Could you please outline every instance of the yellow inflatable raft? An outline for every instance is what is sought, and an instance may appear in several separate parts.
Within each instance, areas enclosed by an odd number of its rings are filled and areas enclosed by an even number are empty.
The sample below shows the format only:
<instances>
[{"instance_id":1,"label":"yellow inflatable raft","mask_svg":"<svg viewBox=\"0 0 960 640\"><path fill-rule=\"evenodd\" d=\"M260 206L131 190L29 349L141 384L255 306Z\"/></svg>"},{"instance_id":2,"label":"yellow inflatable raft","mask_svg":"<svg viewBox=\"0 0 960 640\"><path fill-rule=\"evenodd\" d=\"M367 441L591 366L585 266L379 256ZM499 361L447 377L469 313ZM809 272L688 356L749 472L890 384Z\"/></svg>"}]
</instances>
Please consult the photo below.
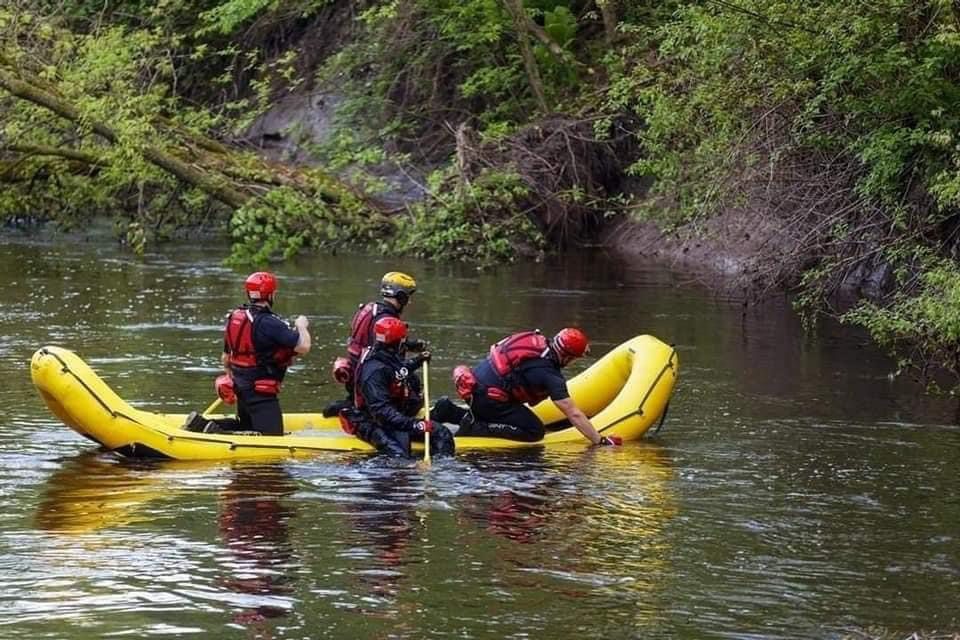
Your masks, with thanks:
<instances>
[{"instance_id":1,"label":"yellow inflatable raft","mask_svg":"<svg viewBox=\"0 0 960 640\"><path fill-rule=\"evenodd\" d=\"M67 426L111 451L130 457L200 460L307 456L320 451L341 450L373 451L370 445L341 431L337 418L325 418L319 413L289 413L284 415L285 434L281 436L242 435L226 433L206 434L183 430L186 414L164 414L137 409L125 402L76 354L64 348L48 346L37 350L31 361L31 379L50 410ZM678 359L674 348L651 336L641 335L621 344L568 382L572 397L602 434L618 436L626 440L637 440L664 415L675 384L678 371ZM494 438L463 437L456 440L458 450L528 447L587 441L574 427L551 429L550 425L562 425L565 416L549 399L532 408L550 431L540 442L530 443Z\"/></svg>"}]
</instances>

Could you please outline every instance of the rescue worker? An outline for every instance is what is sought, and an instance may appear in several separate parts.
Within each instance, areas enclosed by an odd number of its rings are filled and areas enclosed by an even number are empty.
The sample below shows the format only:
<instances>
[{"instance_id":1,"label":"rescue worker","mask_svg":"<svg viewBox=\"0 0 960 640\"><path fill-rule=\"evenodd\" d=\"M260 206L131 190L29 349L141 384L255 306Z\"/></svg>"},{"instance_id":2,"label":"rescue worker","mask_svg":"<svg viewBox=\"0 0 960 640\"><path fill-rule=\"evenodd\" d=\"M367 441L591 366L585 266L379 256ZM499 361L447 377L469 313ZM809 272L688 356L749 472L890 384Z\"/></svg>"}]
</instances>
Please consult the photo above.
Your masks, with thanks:
<instances>
[{"instance_id":1,"label":"rescue worker","mask_svg":"<svg viewBox=\"0 0 960 640\"><path fill-rule=\"evenodd\" d=\"M491 346L489 356L472 368L462 365L454 368L454 381L459 395L470 404L470 410L459 407L445 397L438 400L430 415L436 420L460 425L457 436L497 437L530 442L540 441L545 433L544 425L530 407L549 397L579 431L594 445L621 445L621 438L602 436L570 397L562 370L575 359L589 353L589 341L582 330L568 327L561 330L549 340L538 331L525 331L508 336Z\"/></svg>"},{"instance_id":2,"label":"rescue worker","mask_svg":"<svg viewBox=\"0 0 960 640\"><path fill-rule=\"evenodd\" d=\"M295 356L307 354L311 347L311 336L308 330L309 322L303 314L296 317L293 329L278 315L273 312L272 306L277 288L277 280L273 274L266 272L255 272L246 279L244 287L249 301L230 313L226 324L222 360L226 372L231 378L237 402L237 413L240 431L257 431L265 435L283 435L283 420L278 396L287 369Z\"/></svg>"},{"instance_id":3,"label":"rescue worker","mask_svg":"<svg viewBox=\"0 0 960 640\"><path fill-rule=\"evenodd\" d=\"M346 431L373 445L381 453L392 457L411 458L410 440L423 441L425 433L431 432L431 454L435 456L453 456L455 447L452 433L444 426L416 417L423 406L423 398L418 384L412 384L413 372L424 359L404 360L404 344L407 337L407 324L395 317L389 316L378 319L374 325L374 344L364 350L357 368L354 402L354 406L340 411L341 423Z\"/></svg>"},{"instance_id":4,"label":"rescue worker","mask_svg":"<svg viewBox=\"0 0 960 640\"><path fill-rule=\"evenodd\" d=\"M347 343L347 355L337 358L334 363L332 373L335 380L344 386L346 393L346 399L329 403L322 413L328 417L336 415L341 409L353 405L355 375L358 362L364 350L374 342L374 326L377 320L386 317L399 318L417 290L416 283L413 277L405 273L393 271L385 274L381 279L380 288L381 301L372 301L365 304L361 304L351 320L351 333ZM423 352L426 348L425 342L418 340L406 340L406 351Z\"/></svg>"}]
</instances>

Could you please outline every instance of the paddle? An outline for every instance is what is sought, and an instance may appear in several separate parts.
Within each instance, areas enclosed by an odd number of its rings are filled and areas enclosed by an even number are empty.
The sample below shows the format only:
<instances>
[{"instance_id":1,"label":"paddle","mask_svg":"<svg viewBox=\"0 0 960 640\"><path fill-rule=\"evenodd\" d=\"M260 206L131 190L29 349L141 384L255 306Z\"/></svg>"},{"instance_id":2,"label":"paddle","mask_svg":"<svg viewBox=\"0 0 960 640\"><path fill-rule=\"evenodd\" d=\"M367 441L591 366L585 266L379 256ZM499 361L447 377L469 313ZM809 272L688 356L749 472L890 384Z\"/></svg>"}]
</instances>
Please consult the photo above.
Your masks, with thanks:
<instances>
[{"instance_id":1,"label":"paddle","mask_svg":"<svg viewBox=\"0 0 960 640\"><path fill-rule=\"evenodd\" d=\"M222 403L222 399L218 397L215 401L210 404L201 414L203 417L207 417L207 415L218 407Z\"/></svg>"},{"instance_id":2,"label":"paddle","mask_svg":"<svg viewBox=\"0 0 960 640\"><path fill-rule=\"evenodd\" d=\"M430 412L429 389L429 366L428 361L424 361L422 365L423 377L423 391L425 414L425 421L430 425ZM425 430L424 435L425 450L424 448L424 463L428 465L431 463L430 442L430 432Z\"/></svg>"}]
</instances>

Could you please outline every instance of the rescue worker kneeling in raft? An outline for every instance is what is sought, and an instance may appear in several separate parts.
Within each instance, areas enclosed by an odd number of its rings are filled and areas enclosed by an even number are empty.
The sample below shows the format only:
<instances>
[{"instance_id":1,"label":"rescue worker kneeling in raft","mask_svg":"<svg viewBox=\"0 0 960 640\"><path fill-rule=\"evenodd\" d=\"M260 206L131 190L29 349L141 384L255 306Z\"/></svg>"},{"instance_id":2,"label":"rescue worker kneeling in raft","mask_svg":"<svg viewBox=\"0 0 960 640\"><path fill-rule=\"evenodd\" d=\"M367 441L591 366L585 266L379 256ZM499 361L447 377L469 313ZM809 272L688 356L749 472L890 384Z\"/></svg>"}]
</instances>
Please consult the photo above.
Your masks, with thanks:
<instances>
[{"instance_id":1,"label":"rescue worker kneeling in raft","mask_svg":"<svg viewBox=\"0 0 960 640\"><path fill-rule=\"evenodd\" d=\"M269 272L255 272L246 279L245 286L248 302L234 309L228 316L225 328L222 361L226 374L217 379L216 388L220 397L229 403L235 399L237 406L238 430L253 431L266 435L283 435L283 418L278 396L287 370L295 356L307 354L312 346L308 320L304 315L297 316L292 329L272 308L277 287L277 278ZM213 432L234 427L223 422L208 421L202 417L191 414L186 427L191 430Z\"/></svg>"},{"instance_id":2,"label":"rescue worker kneeling in raft","mask_svg":"<svg viewBox=\"0 0 960 640\"><path fill-rule=\"evenodd\" d=\"M323 415L328 417L336 415L341 409L353 406L356 369L363 351L374 343L374 325L379 319L387 317L400 318L406 306L410 303L417 288L416 279L405 273L392 271L383 275L380 284L381 301L373 301L361 304L351 320L351 333L347 342L347 355L336 358L333 365L332 374L335 380L344 386L346 393L346 399L333 402L324 407ZM421 352L426 350L426 342L407 338L405 348L407 352Z\"/></svg>"},{"instance_id":3,"label":"rescue worker kneeling in raft","mask_svg":"<svg viewBox=\"0 0 960 640\"><path fill-rule=\"evenodd\" d=\"M579 431L595 445L618 445L623 442L616 436L602 436L570 396L562 369L573 361L589 352L589 341L581 329L568 327L561 330L549 340L538 331L525 331L508 336L491 346L489 356L471 369L463 364L454 369L454 380L458 394L469 403L469 410L458 406L445 397L439 399L430 414L436 421L461 425L456 436L496 437L529 442L540 441L545 435L545 427L530 407L549 397Z\"/></svg>"},{"instance_id":4,"label":"rescue worker kneeling in raft","mask_svg":"<svg viewBox=\"0 0 960 640\"><path fill-rule=\"evenodd\" d=\"M455 449L453 436L447 427L416 417L424 403L419 381L413 374L414 369L431 358L428 351L411 360L404 359L407 324L395 317L385 317L376 322L374 328L375 342L362 355L357 369L354 402L355 406L342 409L339 414L344 429L372 445L381 453L392 457L411 458L411 440L423 441L425 432L431 432L430 446L432 456L453 456Z\"/></svg>"}]
</instances>

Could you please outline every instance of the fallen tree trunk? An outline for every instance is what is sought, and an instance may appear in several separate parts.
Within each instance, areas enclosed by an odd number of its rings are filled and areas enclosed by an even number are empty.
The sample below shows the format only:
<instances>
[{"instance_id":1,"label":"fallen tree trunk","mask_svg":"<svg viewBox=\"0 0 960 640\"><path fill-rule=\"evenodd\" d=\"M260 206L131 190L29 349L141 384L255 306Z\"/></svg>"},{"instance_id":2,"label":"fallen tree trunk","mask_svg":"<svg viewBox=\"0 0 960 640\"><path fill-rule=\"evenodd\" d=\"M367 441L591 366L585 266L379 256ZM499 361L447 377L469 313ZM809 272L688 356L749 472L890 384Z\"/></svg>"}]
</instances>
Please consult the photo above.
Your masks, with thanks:
<instances>
[{"instance_id":1,"label":"fallen tree trunk","mask_svg":"<svg viewBox=\"0 0 960 640\"><path fill-rule=\"evenodd\" d=\"M252 197L233 188L222 179L205 174L167 152L148 145L140 148L141 153L146 160L183 181L195 186L219 201L234 209L242 207ZM37 84L17 77L6 69L0 69L0 87L17 97L41 106L74 123L87 126L98 135L114 144L119 143L120 137L112 128L101 122L87 120L74 106L54 95L39 88Z\"/></svg>"},{"instance_id":2,"label":"fallen tree trunk","mask_svg":"<svg viewBox=\"0 0 960 640\"><path fill-rule=\"evenodd\" d=\"M363 194L330 175L308 177L301 170L280 165L276 166L253 156L239 157L236 151L219 142L185 127L163 116L155 116L151 121L173 133L182 141L183 149L180 153L149 144L136 147L145 160L182 181L197 188L232 209L238 209L263 193L265 187L288 186L308 196L321 198L327 204L336 204L348 196L365 202L367 206L373 208ZM57 94L54 87L40 78L11 66L6 58L0 56L0 87L16 97L40 106L77 125L86 127L111 144L121 144L121 137L115 129L102 121L90 120L68 100ZM27 154L59 156L94 165L102 165L106 160L68 147L46 147L7 144L9 150ZM187 162L179 156L185 153L191 156L193 162Z\"/></svg>"},{"instance_id":3,"label":"fallen tree trunk","mask_svg":"<svg viewBox=\"0 0 960 640\"><path fill-rule=\"evenodd\" d=\"M12 144L0 147L0 150L10 152L21 154L27 156L43 156L56 157L79 162L93 166L105 166L108 164L106 160L92 153L70 148L65 148L42 145L30 145Z\"/></svg>"}]
</instances>

